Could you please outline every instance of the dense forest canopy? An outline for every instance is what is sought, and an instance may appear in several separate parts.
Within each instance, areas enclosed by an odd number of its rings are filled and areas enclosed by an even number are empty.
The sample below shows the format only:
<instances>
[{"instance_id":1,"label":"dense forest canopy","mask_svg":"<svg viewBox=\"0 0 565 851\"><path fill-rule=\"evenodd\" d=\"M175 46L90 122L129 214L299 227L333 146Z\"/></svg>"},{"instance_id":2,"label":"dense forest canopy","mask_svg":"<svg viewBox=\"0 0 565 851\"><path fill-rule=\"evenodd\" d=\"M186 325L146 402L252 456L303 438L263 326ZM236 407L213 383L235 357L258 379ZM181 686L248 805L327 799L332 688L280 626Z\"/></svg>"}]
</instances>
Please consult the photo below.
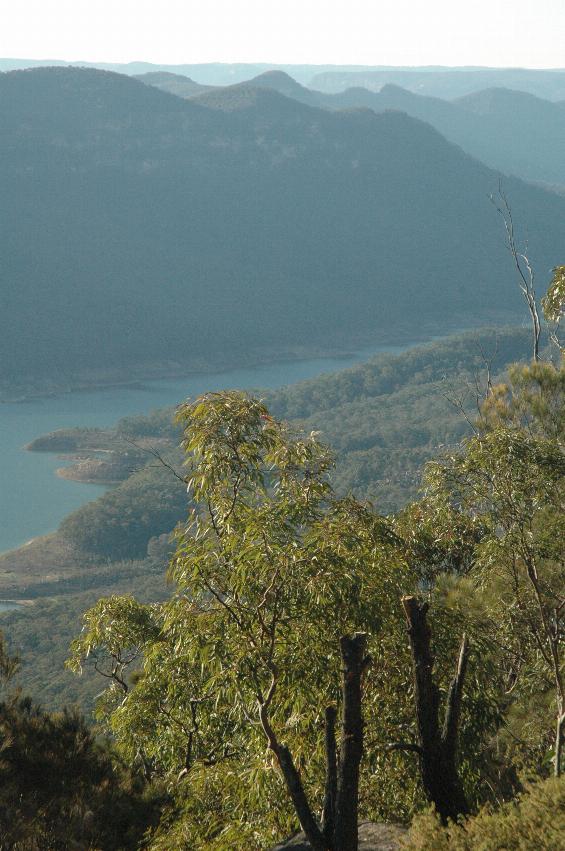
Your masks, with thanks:
<instances>
[{"instance_id":1,"label":"dense forest canopy","mask_svg":"<svg viewBox=\"0 0 565 851\"><path fill-rule=\"evenodd\" d=\"M265 730L273 729L272 759L289 748L314 812L322 805L324 758L320 713L327 700L334 700L339 677L338 636L358 630L368 633L371 662L364 691L365 755L361 767L360 818L406 822L426 807L426 783L418 776L410 659L400 598L423 593L428 603L440 693L447 689L463 630L471 647L462 704L458 765L469 809L513 797L532 777L545 778L556 765L556 721L563 699L552 658L562 659L561 637L550 625L563 587L562 473L563 369L543 362L511 368L506 383L489 391L473 431L458 450L462 429L454 418L450 453L429 468L425 496L387 517L357 499L333 494L328 478L332 457L316 436L275 419L263 403L238 393L213 394L180 409L188 462L176 491L189 511L170 570L171 588L159 581L167 548L153 540L146 563L115 563L90 592L37 606L35 640L41 640L41 617L49 619L51 635L73 613L91 605L73 647L72 668L84 667L89 691L98 694L98 716L117 739L119 768L112 769L110 791L124 812L136 813L131 848L137 842L135 830L154 824L150 848L267 848L298 823L282 780L265 754ZM440 436L446 410L457 407L441 394L463 389L479 375L489 352L493 369L501 370L528 345L524 331L464 336L398 356L381 356L368 364L271 394L269 403L310 427L318 411L323 422L335 408L345 438L351 424L344 414L352 405L371 431L378 408L384 406L384 423L402 409L405 390L418 386L435 402ZM490 823L486 814L470 822L469 831L498 831L517 840L541 829L551 842L550 820L561 801L560 781L528 790L520 809L513 805ZM123 420L110 436L136 440L177 441L179 433L165 411ZM466 842L465 834L446 834L439 821L415 819L408 847L433 849L440 842ZM115 522L128 516L145 489L135 473L114 513ZM29 722L16 694L6 706L4 723L21 736ZM268 702L269 726L254 726L258 686L264 699L274 675L278 685ZM22 615L9 614L2 619L11 636L22 635ZM100 795L95 784L82 786L83 806ZM94 668L113 684L101 699ZM33 723L53 735L53 722L36 712ZM52 805L59 814L68 805L64 789ZM86 831L81 819L68 824L68 833ZM47 811L36 830L56 823ZM60 664L64 647L57 646L50 662ZM90 832L104 829L95 816L88 823ZM82 436L89 443L104 434L89 431ZM139 591L139 599L132 598L127 575ZM532 564L540 585L531 583ZM110 595L95 602L106 586ZM415 406L410 392L404 404Z\"/></svg>"},{"instance_id":2,"label":"dense forest canopy","mask_svg":"<svg viewBox=\"0 0 565 851\"><path fill-rule=\"evenodd\" d=\"M470 428L455 402L460 395L472 402L474 377L484 369L483 356L488 356L495 374L526 351L526 332L502 328L496 332L471 333L414 349L401 355L381 355L365 364L265 394L266 400L276 415L299 422L304 429L318 430L337 453L336 469L331 473L335 489L340 494L352 493L375 501L381 511L399 510L417 492L424 463L448 446L457 444ZM61 525L61 534L84 551L114 558L142 558L150 538L170 531L185 512L185 487L149 450L157 448L168 464L178 470L182 459L175 445L180 438L172 422L173 410L163 410L144 416L126 418L117 423L115 433L101 438L105 446L119 446L126 457L127 478L119 486L69 515ZM76 433L80 445L87 446L91 439L88 434ZM139 447L132 456L132 447Z\"/></svg>"}]
</instances>

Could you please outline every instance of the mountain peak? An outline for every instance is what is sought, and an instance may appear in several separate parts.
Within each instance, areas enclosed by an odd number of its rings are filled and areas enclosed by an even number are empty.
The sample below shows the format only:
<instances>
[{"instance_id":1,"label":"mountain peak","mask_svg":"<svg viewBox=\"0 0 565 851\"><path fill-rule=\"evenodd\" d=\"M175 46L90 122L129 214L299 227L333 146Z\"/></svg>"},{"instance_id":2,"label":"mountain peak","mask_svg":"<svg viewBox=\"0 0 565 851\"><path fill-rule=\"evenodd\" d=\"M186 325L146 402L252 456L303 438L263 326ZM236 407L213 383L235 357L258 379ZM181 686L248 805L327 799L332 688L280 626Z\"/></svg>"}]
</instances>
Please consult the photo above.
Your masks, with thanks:
<instances>
[{"instance_id":1,"label":"mountain peak","mask_svg":"<svg viewBox=\"0 0 565 851\"><path fill-rule=\"evenodd\" d=\"M312 103L315 99L315 94L300 84L285 72L275 69L263 73L248 81L247 85L257 88L271 89L287 97L307 103Z\"/></svg>"},{"instance_id":2,"label":"mountain peak","mask_svg":"<svg viewBox=\"0 0 565 851\"><path fill-rule=\"evenodd\" d=\"M284 93L269 86L256 85L253 81L226 87L214 87L209 91L193 99L192 102L214 109L226 112L235 112L243 110L256 109L264 113L270 113L278 119L290 115L299 115L305 110L316 109L300 99Z\"/></svg>"},{"instance_id":3,"label":"mountain peak","mask_svg":"<svg viewBox=\"0 0 565 851\"><path fill-rule=\"evenodd\" d=\"M191 98L207 91L212 87L200 84L196 82L188 76L169 72L159 71L134 75L136 79L147 85L155 87L174 95L184 98Z\"/></svg>"},{"instance_id":4,"label":"mountain peak","mask_svg":"<svg viewBox=\"0 0 565 851\"><path fill-rule=\"evenodd\" d=\"M174 81L186 83L190 83L196 86L199 85L193 79L188 76L164 71L152 71L134 75L134 78L148 83L155 84L162 83L160 82Z\"/></svg>"},{"instance_id":5,"label":"mountain peak","mask_svg":"<svg viewBox=\"0 0 565 851\"><path fill-rule=\"evenodd\" d=\"M412 94L409 90L397 84L393 83L387 83L380 88L380 93L401 93L407 95Z\"/></svg>"},{"instance_id":6,"label":"mountain peak","mask_svg":"<svg viewBox=\"0 0 565 851\"><path fill-rule=\"evenodd\" d=\"M289 90L298 91L304 88L293 78L287 73L281 70L273 69L260 74L248 81L248 84L253 85L278 89L282 87Z\"/></svg>"},{"instance_id":7,"label":"mountain peak","mask_svg":"<svg viewBox=\"0 0 565 851\"><path fill-rule=\"evenodd\" d=\"M523 104L529 107L538 107L551 109L555 104L528 92L502 87L491 87L457 98L454 102L467 110L484 115L504 109L515 109Z\"/></svg>"}]
</instances>

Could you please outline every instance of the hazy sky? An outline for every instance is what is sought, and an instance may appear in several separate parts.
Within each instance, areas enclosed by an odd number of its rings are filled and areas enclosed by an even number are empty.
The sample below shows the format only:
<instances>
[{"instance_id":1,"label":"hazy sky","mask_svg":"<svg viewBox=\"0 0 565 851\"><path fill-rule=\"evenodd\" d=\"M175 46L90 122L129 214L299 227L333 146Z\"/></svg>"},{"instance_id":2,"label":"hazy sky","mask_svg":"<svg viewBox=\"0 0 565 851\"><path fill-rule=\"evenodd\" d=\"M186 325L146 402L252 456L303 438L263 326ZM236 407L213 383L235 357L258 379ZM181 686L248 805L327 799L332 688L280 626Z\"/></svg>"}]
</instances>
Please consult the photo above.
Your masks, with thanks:
<instances>
[{"instance_id":1,"label":"hazy sky","mask_svg":"<svg viewBox=\"0 0 565 851\"><path fill-rule=\"evenodd\" d=\"M565 67L565 0L283 0L113 0L3 0L0 35L0 56L119 62L139 60L173 64L217 61L248 62L418 65L422 64Z\"/></svg>"}]
</instances>

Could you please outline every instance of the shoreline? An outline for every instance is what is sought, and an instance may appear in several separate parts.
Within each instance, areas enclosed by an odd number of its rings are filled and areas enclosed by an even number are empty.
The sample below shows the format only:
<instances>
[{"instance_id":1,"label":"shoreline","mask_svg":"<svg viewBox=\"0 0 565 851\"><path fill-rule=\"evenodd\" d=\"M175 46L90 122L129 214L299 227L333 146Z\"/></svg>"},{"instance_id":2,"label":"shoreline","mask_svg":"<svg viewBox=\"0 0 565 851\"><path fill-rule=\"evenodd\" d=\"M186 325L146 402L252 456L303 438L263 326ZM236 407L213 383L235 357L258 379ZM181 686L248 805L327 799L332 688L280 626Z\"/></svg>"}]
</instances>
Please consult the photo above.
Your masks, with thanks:
<instances>
[{"instance_id":1,"label":"shoreline","mask_svg":"<svg viewBox=\"0 0 565 851\"><path fill-rule=\"evenodd\" d=\"M101 390L125 388L141 388L146 382L187 378L194 376L235 371L246 368L252 369L270 365L277 362L294 362L319 358L329 360L339 357L354 360L358 349L349 347L342 349L312 349L299 352L273 353L268 357L256 357L233 360L223 360L206 364L200 362L171 368L161 367L149 367L134 377L124 374L124 378L114 377L89 379L77 377L59 385L49 382L49 388L26 390L21 390L16 386L14 390L0 391L0 404L24 404L38 399L60 397L72 394L89 393ZM413 342L414 346L424 342L424 338ZM393 345L383 341L382 345ZM132 372L138 371L134 366ZM359 349L365 347L360 344Z\"/></svg>"},{"instance_id":2,"label":"shoreline","mask_svg":"<svg viewBox=\"0 0 565 851\"><path fill-rule=\"evenodd\" d=\"M43 398L63 397L70 394L87 393L116 388L139 388L151 381L183 379L198 375L214 374L268 366L278 362L296 362L314 359L329 360L340 358L353 361L363 350L381 347L400 347L407 349L453 335L480 330L480 328L514 325L522 316L505 313L486 318L462 317L448 329L441 323L415 328L401 328L381 330L374 335L363 334L346 344L327 347L319 345L306 346L266 352L254 351L235 358L221 357L207 362L200 359L180 363L132 365L131 369L116 373L109 370L96 377L80 376L72 377L59 384L48 379L38 386L24 382L11 388L0 389L0 404L23 404Z\"/></svg>"},{"instance_id":3,"label":"shoreline","mask_svg":"<svg viewBox=\"0 0 565 851\"><path fill-rule=\"evenodd\" d=\"M37 535L33 537L14 547L10 547L9 549L0 551L0 560L7 556L9 556L33 545L37 542L43 538L48 537L55 534L56 530L43 534Z\"/></svg>"}]
</instances>

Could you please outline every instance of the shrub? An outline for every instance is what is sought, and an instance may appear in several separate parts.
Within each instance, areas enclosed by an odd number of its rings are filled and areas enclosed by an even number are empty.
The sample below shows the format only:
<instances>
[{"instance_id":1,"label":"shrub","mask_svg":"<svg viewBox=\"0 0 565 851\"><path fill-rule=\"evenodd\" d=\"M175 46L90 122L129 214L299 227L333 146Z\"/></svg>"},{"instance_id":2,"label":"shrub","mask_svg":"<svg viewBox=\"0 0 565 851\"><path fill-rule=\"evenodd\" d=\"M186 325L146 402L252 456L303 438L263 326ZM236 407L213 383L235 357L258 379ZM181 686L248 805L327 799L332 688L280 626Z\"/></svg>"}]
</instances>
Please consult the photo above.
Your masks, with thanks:
<instances>
[{"instance_id":1,"label":"shrub","mask_svg":"<svg viewBox=\"0 0 565 851\"><path fill-rule=\"evenodd\" d=\"M546 780L530 785L524 794L514 801L503 805L495 811L484 808L479 814L456 825L451 823L445 828L436 814L431 811L416 817L409 833L401 847L411 851L535 851L559 851L564 848L565 826L565 777Z\"/></svg>"}]
</instances>

